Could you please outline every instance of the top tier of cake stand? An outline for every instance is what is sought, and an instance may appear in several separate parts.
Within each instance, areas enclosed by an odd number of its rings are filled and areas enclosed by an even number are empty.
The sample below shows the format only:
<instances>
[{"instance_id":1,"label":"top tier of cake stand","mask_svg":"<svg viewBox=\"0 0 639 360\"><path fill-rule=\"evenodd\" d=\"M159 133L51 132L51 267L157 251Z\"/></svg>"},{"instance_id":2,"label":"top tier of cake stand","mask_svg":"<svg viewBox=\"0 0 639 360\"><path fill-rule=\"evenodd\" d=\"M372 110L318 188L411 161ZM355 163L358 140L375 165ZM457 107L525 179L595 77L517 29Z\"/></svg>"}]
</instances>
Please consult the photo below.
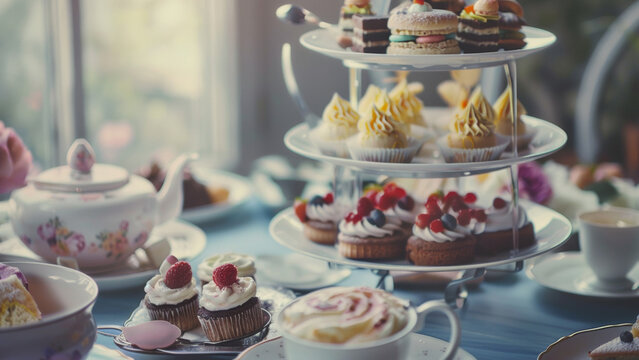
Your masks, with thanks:
<instances>
[{"instance_id":1,"label":"top tier of cake stand","mask_svg":"<svg viewBox=\"0 0 639 360\"><path fill-rule=\"evenodd\" d=\"M380 54L353 52L349 49L343 49L336 42L336 32L332 30L318 29L307 32L301 36L300 41L303 46L311 50L343 61L344 65L350 68L397 71L405 70L414 71L445 71L461 69L481 68L502 65L535 53L552 45L556 40L555 35L545 30L532 27L524 26L522 30L526 37L527 44L523 49L513 50L467 54L425 55L402 55Z\"/></svg>"}]
</instances>

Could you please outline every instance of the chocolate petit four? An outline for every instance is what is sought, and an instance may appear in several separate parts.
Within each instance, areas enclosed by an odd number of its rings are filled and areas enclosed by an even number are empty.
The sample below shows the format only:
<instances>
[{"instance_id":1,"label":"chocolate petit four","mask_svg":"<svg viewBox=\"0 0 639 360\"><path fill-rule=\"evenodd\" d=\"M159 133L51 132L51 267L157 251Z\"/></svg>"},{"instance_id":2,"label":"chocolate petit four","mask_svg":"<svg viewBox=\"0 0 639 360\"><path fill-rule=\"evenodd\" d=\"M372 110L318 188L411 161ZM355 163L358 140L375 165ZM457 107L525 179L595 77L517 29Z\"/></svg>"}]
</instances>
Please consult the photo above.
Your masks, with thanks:
<instances>
[{"instance_id":1,"label":"chocolate petit four","mask_svg":"<svg viewBox=\"0 0 639 360\"><path fill-rule=\"evenodd\" d=\"M352 17L353 29L352 50L356 52L371 53L385 53L389 43L390 30L387 28L388 16L364 15L357 14Z\"/></svg>"}]
</instances>

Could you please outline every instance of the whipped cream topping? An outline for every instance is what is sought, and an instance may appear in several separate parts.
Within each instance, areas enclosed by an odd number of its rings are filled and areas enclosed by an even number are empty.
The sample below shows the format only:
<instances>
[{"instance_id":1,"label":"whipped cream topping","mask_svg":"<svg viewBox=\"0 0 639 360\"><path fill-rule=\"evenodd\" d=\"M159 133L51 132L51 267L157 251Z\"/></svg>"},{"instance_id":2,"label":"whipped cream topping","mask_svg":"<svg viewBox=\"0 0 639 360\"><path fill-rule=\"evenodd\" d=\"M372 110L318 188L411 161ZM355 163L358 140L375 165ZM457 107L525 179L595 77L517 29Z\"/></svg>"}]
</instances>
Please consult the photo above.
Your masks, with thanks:
<instances>
[{"instance_id":1,"label":"whipped cream topping","mask_svg":"<svg viewBox=\"0 0 639 360\"><path fill-rule=\"evenodd\" d=\"M401 230L401 219L398 218L388 217L385 224L381 227L377 227L369 222L364 218L357 223L347 222L343 219L339 225L339 231L345 235L364 238L369 237L376 237L378 238L391 235L396 231Z\"/></svg>"},{"instance_id":2,"label":"whipped cream topping","mask_svg":"<svg viewBox=\"0 0 639 360\"><path fill-rule=\"evenodd\" d=\"M345 214L348 210L344 205L336 201L332 202L334 203L329 204L323 203L320 205L315 205L307 204L306 209L306 214L309 219L314 220L326 222L332 222L336 224L343 218Z\"/></svg>"},{"instance_id":3,"label":"whipped cream topping","mask_svg":"<svg viewBox=\"0 0 639 360\"><path fill-rule=\"evenodd\" d=\"M450 125L450 131L459 135L466 136L474 136L481 137L493 135L492 124L487 121L479 112L471 102L462 111L455 114L455 119Z\"/></svg>"},{"instance_id":4,"label":"whipped cream topping","mask_svg":"<svg viewBox=\"0 0 639 360\"><path fill-rule=\"evenodd\" d=\"M219 266L228 263L235 265L238 272L238 277L253 276L256 271L254 258L248 255L235 253L221 253L209 257L199 264L197 271L198 279L210 282L212 279L213 270Z\"/></svg>"},{"instance_id":5,"label":"whipped cream topping","mask_svg":"<svg viewBox=\"0 0 639 360\"><path fill-rule=\"evenodd\" d=\"M165 284L163 275L156 275L147 282L144 289L147 298L149 302L155 305L163 305L167 304L174 305L198 295L195 279L193 277L187 286L175 289L170 288Z\"/></svg>"},{"instance_id":6,"label":"whipped cream topping","mask_svg":"<svg viewBox=\"0 0 639 360\"><path fill-rule=\"evenodd\" d=\"M347 287L334 287L317 291L304 296L284 310L281 315L283 330L293 335L307 340L326 343L343 344L363 343L388 337L402 330L408 322L408 314L406 302L378 289Z\"/></svg>"},{"instance_id":7,"label":"whipped cream topping","mask_svg":"<svg viewBox=\"0 0 639 360\"><path fill-rule=\"evenodd\" d=\"M415 218L417 214L417 206L413 206L413 210L409 210L403 209L396 204L396 205L388 209L383 212L387 219L390 218L398 218L404 223L413 223Z\"/></svg>"},{"instance_id":8,"label":"whipped cream topping","mask_svg":"<svg viewBox=\"0 0 639 360\"><path fill-rule=\"evenodd\" d=\"M314 131L320 135L323 139L330 140L341 140L349 137L357 132L356 126L359 119L359 114L351 107L349 102L342 98L336 93L335 93L323 112L322 121Z\"/></svg>"},{"instance_id":9,"label":"whipped cream topping","mask_svg":"<svg viewBox=\"0 0 639 360\"><path fill-rule=\"evenodd\" d=\"M494 232L503 230L512 229L513 225L513 219L512 214L509 210L511 206L506 206L500 209L496 209L492 206L485 211L487 216L486 227L485 232ZM519 205L518 224L518 228L522 228L528 221L527 216L524 209Z\"/></svg>"},{"instance_id":10,"label":"whipped cream topping","mask_svg":"<svg viewBox=\"0 0 639 360\"><path fill-rule=\"evenodd\" d=\"M512 134L513 129L511 109L510 100L511 102L511 94L510 89L508 86L497 100L493 106L496 113L495 124L497 133L509 135ZM521 102L517 99L517 132L519 136L526 132L525 123L521 120L521 116L526 114L526 111Z\"/></svg>"},{"instance_id":11,"label":"whipped cream topping","mask_svg":"<svg viewBox=\"0 0 639 360\"><path fill-rule=\"evenodd\" d=\"M639 338L634 337L632 342L626 343L621 341L619 335L613 339L601 345L590 352L591 355L617 354L622 354L622 353L639 351ZM619 359L624 358L620 355L619 355Z\"/></svg>"},{"instance_id":12,"label":"whipped cream topping","mask_svg":"<svg viewBox=\"0 0 639 360\"><path fill-rule=\"evenodd\" d=\"M378 87L373 84L370 84L367 89L364 95L360 100L358 106L358 111L360 114L364 114L368 112L373 106L382 92L382 90Z\"/></svg>"},{"instance_id":13,"label":"whipped cream topping","mask_svg":"<svg viewBox=\"0 0 639 360\"><path fill-rule=\"evenodd\" d=\"M199 302L201 306L210 311L215 311L231 309L239 306L245 303L251 298L256 296L256 284L252 277L240 277L232 286L221 288L217 286L214 282L210 282L202 287L202 295Z\"/></svg>"},{"instance_id":14,"label":"whipped cream topping","mask_svg":"<svg viewBox=\"0 0 639 360\"><path fill-rule=\"evenodd\" d=\"M447 242L451 242L466 237L468 233L464 233L462 228L458 227L453 231L446 229L442 232L438 233L433 232L429 227L422 229L415 225L413 227L413 234L421 239L425 241L441 243Z\"/></svg>"},{"instance_id":15,"label":"whipped cream topping","mask_svg":"<svg viewBox=\"0 0 639 360\"><path fill-rule=\"evenodd\" d=\"M402 109L395 103L391 100L386 90L382 90L381 94L377 98L374 105L381 111L390 116L394 120L395 120L403 125L401 130L406 133L410 133L409 132L410 117L406 109Z\"/></svg>"},{"instance_id":16,"label":"whipped cream topping","mask_svg":"<svg viewBox=\"0 0 639 360\"><path fill-rule=\"evenodd\" d=\"M391 91L389 95L392 101L396 103L406 114L408 122L419 125L424 125L424 120L421 114L423 104L420 99L416 97L414 93L409 90L407 81L403 78Z\"/></svg>"},{"instance_id":17,"label":"whipped cream topping","mask_svg":"<svg viewBox=\"0 0 639 360\"><path fill-rule=\"evenodd\" d=\"M477 87L472 93L469 99L469 103L473 104L476 109L483 118L490 123L494 122L496 116L494 110L492 106L483 95L480 87Z\"/></svg>"}]
</instances>

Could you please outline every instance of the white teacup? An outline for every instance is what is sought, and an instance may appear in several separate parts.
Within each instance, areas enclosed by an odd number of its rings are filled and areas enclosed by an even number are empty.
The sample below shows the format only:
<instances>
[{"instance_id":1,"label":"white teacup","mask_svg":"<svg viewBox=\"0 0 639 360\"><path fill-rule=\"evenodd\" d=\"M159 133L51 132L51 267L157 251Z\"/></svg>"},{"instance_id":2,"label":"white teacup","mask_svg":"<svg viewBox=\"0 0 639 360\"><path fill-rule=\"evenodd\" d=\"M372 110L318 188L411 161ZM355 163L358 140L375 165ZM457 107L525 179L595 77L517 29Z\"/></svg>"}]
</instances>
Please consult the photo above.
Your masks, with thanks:
<instances>
[{"instance_id":1,"label":"white teacup","mask_svg":"<svg viewBox=\"0 0 639 360\"><path fill-rule=\"evenodd\" d=\"M450 306L441 300L434 300L426 302L417 307L409 306L408 311L408 319L406 325L398 332L388 337L377 340L353 344L338 344L319 342L303 339L287 331L282 314L291 306L302 299L303 297L287 305L280 314L277 320L278 326L284 339L284 348L287 359L295 360L299 359L310 360L361 360L384 359L404 360L408 359L410 347L410 333L422 329L426 315L433 312L440 312L446 315L451 327L451 339L446 350L442 355L440 359L447 360L453 359L458 349L461 336L461 326L457 316Z\"/></svg>"},{"instance_id":2,"label":"white teacup","mask_svg":"<svg viewBox=\"0 0 639 360\"><path fill-rule=\"evenodd\" d=\"M609 291L621 291L630 289L633 285L633 281L629 280L626 276L639 260L639 211L631 209L615 208L609 208L583 213L579 215L580 232L579 236L581 250L584 255L586 262L595 275L597 280L590 285Z\"/></svg>"}]
</instances>

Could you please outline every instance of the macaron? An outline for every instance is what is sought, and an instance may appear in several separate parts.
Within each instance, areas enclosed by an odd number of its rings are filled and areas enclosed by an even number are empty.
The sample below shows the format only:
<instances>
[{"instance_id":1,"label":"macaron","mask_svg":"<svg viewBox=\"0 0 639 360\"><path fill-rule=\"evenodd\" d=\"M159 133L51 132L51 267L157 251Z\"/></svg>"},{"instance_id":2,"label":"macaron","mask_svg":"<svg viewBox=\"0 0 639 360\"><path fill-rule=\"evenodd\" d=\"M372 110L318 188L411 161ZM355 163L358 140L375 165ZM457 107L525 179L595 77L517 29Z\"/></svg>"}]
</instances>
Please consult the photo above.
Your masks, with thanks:
<instances>
[{"instance_id":1,"label":"macaron","mask_svg":"<svg viewBox=\"0 0 639 360\"><path fill-rule=\"evenodd\" d=\"M391 31L390 44L387 50L387 54L406 54L410 55L425 54L454 54L460 52L455 35L458 22L457 17L453 12L445 10L433 10L431 6L422 0L416 0L411 4L405 3L392 10L388 22L388 27Z\"/></svg>"}]
</instances>

